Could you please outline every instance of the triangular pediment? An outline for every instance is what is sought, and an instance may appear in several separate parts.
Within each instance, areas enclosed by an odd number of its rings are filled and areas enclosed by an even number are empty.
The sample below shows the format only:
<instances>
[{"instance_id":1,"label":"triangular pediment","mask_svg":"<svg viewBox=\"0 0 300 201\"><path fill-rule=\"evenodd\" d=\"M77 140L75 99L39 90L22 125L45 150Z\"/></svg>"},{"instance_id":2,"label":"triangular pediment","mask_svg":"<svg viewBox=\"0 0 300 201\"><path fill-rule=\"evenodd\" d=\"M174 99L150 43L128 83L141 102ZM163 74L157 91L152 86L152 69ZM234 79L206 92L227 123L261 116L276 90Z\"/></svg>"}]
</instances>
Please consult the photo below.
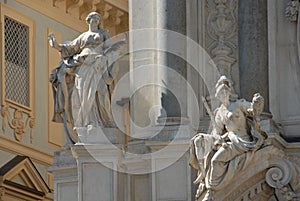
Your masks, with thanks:
<instances>
[{"instance_id":1,"label":"triangular pediment","mask_svg":"<svg viewBox=\"0 0 300 201\"><path fill-rule=\"evenodd\" d=\"M16 188L20 188L26 191L34 192L40 195L44 195L48 193L49 192L49 188L30 159L28 157L24 156L17 156L15 157L0 168L0 182L4 185L10 186Z\"/></svg>"}]
</instances>

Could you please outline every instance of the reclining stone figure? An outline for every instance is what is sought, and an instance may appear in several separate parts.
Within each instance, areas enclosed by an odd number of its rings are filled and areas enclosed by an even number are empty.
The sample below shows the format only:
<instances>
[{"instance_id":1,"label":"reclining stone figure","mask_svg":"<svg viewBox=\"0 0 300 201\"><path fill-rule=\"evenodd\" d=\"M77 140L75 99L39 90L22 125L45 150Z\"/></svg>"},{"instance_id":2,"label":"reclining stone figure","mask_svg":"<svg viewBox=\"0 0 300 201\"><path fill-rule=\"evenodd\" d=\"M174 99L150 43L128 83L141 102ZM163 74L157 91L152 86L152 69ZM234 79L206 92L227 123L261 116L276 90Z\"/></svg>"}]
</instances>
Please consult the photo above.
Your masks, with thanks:
<instances>
[{"instance_id":1,"label":"reclining stone figure","mask_svg":"<svg viewBox=\"0 0 300 201\"><path fill-rule=\"evenodd\" d=\"M237 172L242 170L250 162L253 155L263 144L266 135L260 128L260 115L263 111L264 99L260 94L255 94L251 103L243 99L234 98L232 91L231 81L224 76L221 76L216 85L216 90L215 97L220 100L221 104L214 112L212 115L212 122L213 128L210 134L199 133L192 138L190 151L191 151L190 165L194 168L198 170L198 176L194 183L199 183L199 187L196 195L197 199L201 197L206 201L213 200L214 191L220 189L228 184Z\"/></svg>"}]
</instances>

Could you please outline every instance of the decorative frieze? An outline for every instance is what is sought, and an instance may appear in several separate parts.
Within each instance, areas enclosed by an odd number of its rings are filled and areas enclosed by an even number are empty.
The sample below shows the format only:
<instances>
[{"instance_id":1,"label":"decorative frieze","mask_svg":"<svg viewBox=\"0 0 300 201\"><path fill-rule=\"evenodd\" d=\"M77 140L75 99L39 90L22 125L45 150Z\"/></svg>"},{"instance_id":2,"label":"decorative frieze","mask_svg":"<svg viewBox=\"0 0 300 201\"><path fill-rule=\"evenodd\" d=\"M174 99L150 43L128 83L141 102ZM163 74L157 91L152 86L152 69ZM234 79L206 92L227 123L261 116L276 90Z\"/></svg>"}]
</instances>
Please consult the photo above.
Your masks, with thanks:
<instances>
[{"instance_id":1,"label":"decorative frieze","mask_svg":"<svg viewBox=\"0 0 300 201\"><path fill-rule=\"evenodd\" d=\"M80 0L53 0L53 6L58 8L59 9L65 9L65 12L73 16L77 16L79 21L80 20L85 20L85 17L91 12L98 12L103 16L104 24L107 27L113 27L118 26L122 23L129 24L125 22L124 23L123 19L128 20L128 16L127 18L122 18L123 15L128 15L125 11L119 8L114 4L113 6L109 1L101 0L92 0L88 1Z\"/></svg>"}]
</instances>

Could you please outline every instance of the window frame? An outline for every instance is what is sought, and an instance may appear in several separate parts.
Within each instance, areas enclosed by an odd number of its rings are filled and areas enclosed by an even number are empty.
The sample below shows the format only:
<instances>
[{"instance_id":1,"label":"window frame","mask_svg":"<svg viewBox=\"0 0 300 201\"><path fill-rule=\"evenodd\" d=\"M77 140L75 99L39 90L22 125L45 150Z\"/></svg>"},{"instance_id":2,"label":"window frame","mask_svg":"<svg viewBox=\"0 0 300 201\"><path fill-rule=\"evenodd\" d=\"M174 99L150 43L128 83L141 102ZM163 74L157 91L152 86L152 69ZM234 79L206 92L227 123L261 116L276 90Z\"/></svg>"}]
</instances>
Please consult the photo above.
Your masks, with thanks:
<instances>
[{"instance_id":1,"label":"window frame","mask_svg":"<svg viewBox=\"0 0 300 201\"><path fill-rule=\"evenodd\" d=\"M20 110L30 116L34 116L35 110L35 86L34 82L35 74L35 32L35 21L31 18L5 5L0 2L0 11L1 33L1 58L1 88L1 102L2 106L6 105L17 110ZM20 23L28 27L29 35L28 39L29 51L29 107L16 102L12 100L6 98L5 89L5 67L6 69L5 62L5 44L4 31L5 25L4 21L5 17L7 17Z\"/></svg>"}]
</instances>

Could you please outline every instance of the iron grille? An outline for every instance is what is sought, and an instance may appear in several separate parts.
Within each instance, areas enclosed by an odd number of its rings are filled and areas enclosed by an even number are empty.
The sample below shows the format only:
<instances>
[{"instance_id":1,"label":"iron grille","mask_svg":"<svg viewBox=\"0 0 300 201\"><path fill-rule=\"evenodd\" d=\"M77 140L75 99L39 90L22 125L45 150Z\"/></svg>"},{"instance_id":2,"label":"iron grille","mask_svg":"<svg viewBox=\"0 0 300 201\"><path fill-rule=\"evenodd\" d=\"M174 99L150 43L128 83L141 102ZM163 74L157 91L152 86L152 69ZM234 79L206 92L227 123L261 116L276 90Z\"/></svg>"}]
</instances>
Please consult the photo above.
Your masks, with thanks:
<instances>
[{"instance_id":1,"label":"iron grille","mask_svg":"<svg viewBox=\"0 0 300 201\"><path fill-rule=\"evenodd\" d=\"M30 106L29 85L29 73L30 75L29 66L29 27L10 18L6 17L4 19L4 33L5 71L5 98L13 101L28 107Z\"/></svg>"}]
</instances>

